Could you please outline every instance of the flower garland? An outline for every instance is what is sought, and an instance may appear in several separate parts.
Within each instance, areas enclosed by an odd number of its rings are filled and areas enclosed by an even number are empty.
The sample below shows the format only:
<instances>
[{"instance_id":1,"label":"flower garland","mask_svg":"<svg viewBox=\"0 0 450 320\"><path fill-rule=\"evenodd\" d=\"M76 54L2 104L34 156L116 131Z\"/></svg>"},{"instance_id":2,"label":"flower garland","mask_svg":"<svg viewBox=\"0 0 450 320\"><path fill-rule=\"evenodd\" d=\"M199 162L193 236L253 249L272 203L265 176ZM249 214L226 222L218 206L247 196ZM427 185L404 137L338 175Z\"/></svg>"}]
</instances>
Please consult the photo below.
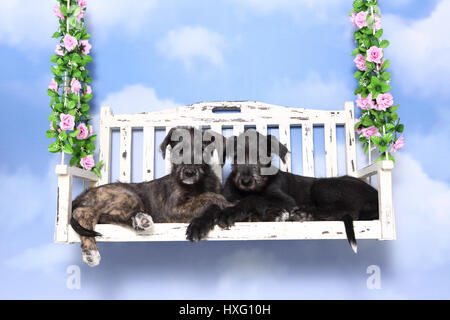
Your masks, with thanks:
<instances>
[{"instance_id":1,"label":"flower garland","mask_svg":"<svg viewBox=\"0 0 450 320\"><path fill-rule=\"evenodd\" d=\"M357 70L354 76L358 81L359 88L354 92L357 96L356 105L362 109L362 117L356 120L355 128L360 140L365 145L365 153L370 153L375 146L381 154L375 162L387 159L395 161L391 153L401 149L404 145L404 137L397 135L403 133L404 127L401 123L396 111L400 105L394 105L394 98L389 92L392 88L389 84L392 74L386 71L391 63L385 59L383 50L389 46L389 41L380 39L383 33L380 12L377 0L354 0L353 9L350 14L350 20L355 28L354 37L358 46L352 53Z\"/></svg>"},{"instance_id":2,"label":"flower garland","mask_svg":"<svg viewBox=\"0 0 450 320\"><path fill-rule=\"evenodd\" d=\"M93 126L88 123L91 119L89 113L90 108L88 103L93 97L91 86L92 78L88 76L87 63L91 63L92 59L89 55L92 46L89 42L90 36L86 31L84 16L86 11L87 0L57 0L58 2L53 9L53 13L59 20L59 30L53 34L53 38L60 38L59 44L56 45L55 54L51 56L50 61L55 64L50 67L54 76L48 87L48 95L52 98L50 104L53 113L47 118L50 122L50 128L46 133L47 137L56 140L48 146L48 151L55 153L61 152L64 160L64 154L71 154L70 165L94 171L100 177L99 167L102 163L95 164L93 156L95 149L94 142L97 136L93 134Z\"/></svg>"}]
</instances>

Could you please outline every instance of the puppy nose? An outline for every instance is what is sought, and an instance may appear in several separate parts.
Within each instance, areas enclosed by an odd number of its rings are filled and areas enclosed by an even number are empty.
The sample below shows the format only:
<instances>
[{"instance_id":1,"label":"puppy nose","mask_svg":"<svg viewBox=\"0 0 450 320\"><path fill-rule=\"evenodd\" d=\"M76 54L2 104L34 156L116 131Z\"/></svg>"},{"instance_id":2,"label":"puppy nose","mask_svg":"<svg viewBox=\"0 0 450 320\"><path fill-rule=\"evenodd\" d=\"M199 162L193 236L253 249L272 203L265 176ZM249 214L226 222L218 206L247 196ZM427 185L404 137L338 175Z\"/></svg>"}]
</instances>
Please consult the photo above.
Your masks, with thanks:
<instances>
[{"instance_id":1,"label":"puppy nose","mask_svg":"<svg viewBox=\"0 0 450 320\"><path fill-rule=\"evenodd\" d=\"M241 184L244 186L250 186L252 182L252 179L250 178L241 178Z\"/></svg>"},{"instance_id":2,"label":"puppy nose","mask_svg":"<svg viewBox=\"0 0 450 320\"><path fill-rule=\"evenodd\" d=\"M184 175L187 177L193 177L195 174L195 170L193 169L185 169L184 171Z\"/></svg>"}]
</instances>

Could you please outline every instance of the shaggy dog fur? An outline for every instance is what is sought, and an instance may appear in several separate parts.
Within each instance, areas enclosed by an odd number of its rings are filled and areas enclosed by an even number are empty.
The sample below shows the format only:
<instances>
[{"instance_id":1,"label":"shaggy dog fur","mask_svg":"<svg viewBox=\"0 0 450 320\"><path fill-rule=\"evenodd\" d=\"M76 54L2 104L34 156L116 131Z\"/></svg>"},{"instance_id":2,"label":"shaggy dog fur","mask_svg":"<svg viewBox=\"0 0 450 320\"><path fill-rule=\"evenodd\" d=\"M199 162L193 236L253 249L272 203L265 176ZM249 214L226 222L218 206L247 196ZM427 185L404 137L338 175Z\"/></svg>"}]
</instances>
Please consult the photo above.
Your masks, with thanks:
<instances>
[{"instance_id":1,"label":"shaggy dog fur","mask_svg":"<svg viewBox=\"0 0 450 320\"><path fill-rule=\"evenodd\" d=\"M194 147L194 135L203 137L202 132L193 128L172 128L167 135L161 145L160 149L164 157L167 146L171 146L173 155L174 148L182 144L181 129L189 133L191 140L188 146L191 150L191 156L181 162L173 163L173 156L172 161L171 173L163 177L152 181L139 183L112 183L89 189L74 200L72 206L72 215L71 224L73 228L81 237L81 246L84 261L93 266L99 264L100 258L95 238L102 235L93 231L97 223L103 224L116 223L130 226L139 232L148 232L154 223L187 222L200 213L213 203L222 208L229 204L221 194L221 184L209 164L203 161L203 152L207 147L213 150L216 144L214 138L209 141L202 141L200 148ZM201 151L201 160L199 164L194 164L194 158ZM225 140L222 136L209 130L210 136Z\"/></svg>"},{"instance_id":2,"label":"shaggy dog fur","mask_svg":"<svg viewBox=\"0 0 450 320\"><path fill-rule=\"evenodd\" d=\"M263 165L259 162L255 164L248 163L248 154L246 158L246 163L239 164L235 154L233 158L232 171L225 184L223 194L228 201L235 203L235 205L223 209L213 204L199 216L192 220L187 230L187 238L192 241L198 241L205 237L216 224L224 228L228 228L238 221L293 221L316 220L343 221L345 225L348 239L352 247L356 253L356 241L353 228L353 220L370 220L378 218L378 197L377 192L374 188L360 180L353 177L347 176L332 178L319 178L305 177L286 172L276 170L276 174L261 176L261 169L270 165ZM265 137L257 132L258 140L263 139L267 140L267 149L273 153L273 142L279 143L278 154L283 162L288 150L272 136ZM237 138L233 137L227 140L239 141L242 135ZM249 153L249 145L245 143L245 153Z\"/></svg>"}]
</instances>

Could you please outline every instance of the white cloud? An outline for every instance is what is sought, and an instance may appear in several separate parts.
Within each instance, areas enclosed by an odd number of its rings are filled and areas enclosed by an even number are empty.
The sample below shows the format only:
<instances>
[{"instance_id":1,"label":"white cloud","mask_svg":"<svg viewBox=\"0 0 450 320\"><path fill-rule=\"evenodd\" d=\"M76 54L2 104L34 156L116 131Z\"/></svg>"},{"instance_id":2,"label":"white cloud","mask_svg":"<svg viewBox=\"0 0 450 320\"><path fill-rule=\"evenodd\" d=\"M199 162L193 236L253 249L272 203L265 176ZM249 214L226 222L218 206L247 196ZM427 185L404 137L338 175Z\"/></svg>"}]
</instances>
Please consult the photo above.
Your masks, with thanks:
<instances>
[{"instance_id":1,"label":"white cloud","mask_svg":"<svg viewBox=\"0 0 450 320\"><path fill-rule=\"evenodd\" d=\"M224 299L235 299L252 297L252 299L265 298L274 292L269 293L264 288L277 287L277 276L286 275L287 267L277 262L273 254L259 249L245 249L235 251L230 255L223 258L220 263L220 275L217 281L217 295ZM235 289L240 287L239 291Z\"/></svg>"},{"instance_id":2,"label":"white cloud","mask_svg":"<svg viewBox=\"0 0 450 320\"><path fill-rule=\"evenodd\" d=\"M306 108L330 109L342 109L345 101L354 99L353 93L351 92L350 87L343 80L331 75L327 78L322 77L318 72L310 72L303 80L296 82L289 79L283 79L277 82L269 93L268 96L269 101L281 105Z\"/></svg>"},{"instance_id":3,"label":"white cloud","mask_svg":"<svg viewBox=\"0 0 450 320\"><path fill-rule=\"evenodd\" d=\"M125 113L135 113L155 111L160 110L169 109L182 105L169 99L160 99L153 88L147 87L141 84L135 84L126 86L118 92L111 93L102 101L101 106L108 106L112 107L113 112L118 114Z\"/></svg>"},{"instance_id":4,"label":"white cloud","mask_svg":"<svg viewBox=\"0 0 450 320\"><path fill-rule=\"evenodd\" d=\"M27 168L19 168L13 172L8 171L4 168L0 169L0 195L0 209L1 207L0 222L3 230L18 229L34 221L41 215L55 215L56 209L57 178L54 169L57 162L51 161L45 175L40 175L32 172ZM49 212L49 208L54 208L55 210Z\"/></svg>"},{"instance_id":5,"label":"white cloud","mask_svg":"<svg viewBox=\"0 0 450 320\"><path fill-rule=\"evenodd\" d=\"M17 46L25 49L34 48L32 49L50 47L56 44L55 39L51 39L51 35L58 29L58 21L53 12L53 8L57 2L53 0L42 0L38 1L22 0L1 0L0 21L0 43L5 43L11 46ZM93 0L88 2L87 14L88 32L93 33L101 37L105 36L112 31L112 27L120 27L117 31L126 30L129 35L134 35L142 30L142 26L148 22L150 13L158 5L158 0L130 0L126 1L114 0Z\"/></svg>"},{"instance_id":6,"label":"white cloud","mask_svg":"<svg viewBox=\"0 0 450 320\"><path fill-rule=\"evenodd\" d=\"M222 66L224 62L223 51L226 45L224 37L220 34L200 26L184 26L184 27L174 30L169 31L165 38L161 39L156 45L161 54L172 60L181 60L187 68L190 68L196 59L204 60L213 65L218 66Z\"/></svg>"},{"instance_id":7,"label":"white cloud","mask_svg":"<svg viewBox=\"0 0 450 320\"><path fill-rule=\"evenodd\" d=\"M19 46L29 48L36 46L41 47L51 46L52 41L51 36L58 26L57 18L53 14L52 9L56 2L51 0L39 1L13 0L1 0L0 21L0 43L5 43L12 46Z\"/></svg>"},{"instance_id":8,"label":"white cloud","mask_svg":"<svg viewBox=\"0 0 450 320\"><path fill-rule=\"evenodd\" d=\"M87 12L88 26L92 25L95 32L99 32L101 34L110 31L109 28L114 27L119 27L128 31L129 34L136 35L142 31L142 26L148 23L150 14L158 5L159 0L129 0L125 1L117 0L93 0L88 2Z\"/></svg>"},{"instance_id":9,"label":"white cloud","mask_svg":"<svg viewBox=\"0 0 450 320\"><path fill-rule=\"evenodd\" d=\"M56 244L52 243L26 249L26 250L12 257L8 258L3 262L5 266L23 271L37 271L44 272L48 274L55 272L53 271L61 270L60 266L63 265L66 267L75 259L74 250L79 254L79 247L70 247L66 245Z\"/></svg>"},{"instance_id":10,"label":"white cloud","mask_svg":"<svg viewBox=\"0 0 450 320\"><path fill-rule=\"evenodd\" d=\"M397 75L399 84L406 92L426 96L433 94L445 95L449 95L448 84L450 81L450 66L448 62L450 57L449 50L450 44L448 16L450 16L450 0L442 0L428 17L417 20L409 20L393 15L384 15L384 22L385 38L391 42L391 46L386 51L386 56L391 59Z\"/></svg>"},{"instance_id":11,"label":"white cloud","mask_svg":"<svg viewBox=\"0 0 450 320\"><path fill-rule=\"evenodd\" d=\"M405 148L416 157L432 177L441 181L445 181L450 182L450 170L444 170L448 165L450 154L450 125L450 111L446 108L437 108L437 121L429 128L418 127L410 129L405 137Z\"/></svg>"},{"instance_id":12,"label":"white cloud","mask_svg":"<svg viewBox=\"0 0 450 320\"><path fill-rule=\"evenodd\" d=\"M440 267L450 262L448 254L450 243L450 234L447 229L450 224L450 188L448 184L431 179L424 171L420 163L407 153L399 153L396 157L397 161L393 173L393 179L394 187L393 192L397 226L397 235L398 239L395 244L399 264L418 270Z\"/></svg>"},{"instance_id":13,"label":"white cloud","mask_svg":"<svg viewBox=\"0 0 450 320\"><path fill-rule=\"evenodd\" d=\"M348 2L343 0L329 0L325 1L309 0L276 0L278 1L270 0L230 0L237 5L252 10L250 11L265 14L270 14L276 12L280 12L290 14L298 17L312 14L321 21L326 21L330 14L340 7L348 5Z\"/></svg>"}]
</instances>

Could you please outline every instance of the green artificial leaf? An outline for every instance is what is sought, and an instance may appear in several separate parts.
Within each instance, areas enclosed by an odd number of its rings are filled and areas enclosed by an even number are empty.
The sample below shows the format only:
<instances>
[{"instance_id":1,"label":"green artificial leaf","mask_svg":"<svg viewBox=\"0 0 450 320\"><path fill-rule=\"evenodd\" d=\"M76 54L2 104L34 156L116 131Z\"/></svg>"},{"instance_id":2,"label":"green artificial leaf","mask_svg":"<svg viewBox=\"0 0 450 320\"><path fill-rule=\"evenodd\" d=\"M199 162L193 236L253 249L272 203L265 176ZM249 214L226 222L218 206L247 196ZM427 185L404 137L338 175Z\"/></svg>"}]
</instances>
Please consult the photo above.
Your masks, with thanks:
<instances>
[{"instance_id":1,"label":"green artificial leaf","mask_svg":"<svg viewBox=\"0 0 450 320\"><path fill-rule=\"evenodd\" d=\"M80 111L84 113L88 112L90 108L88 104L84 103L83 105L82 103L80 110L82 110Z\"/></svg>"},{"instance_id":2,"label":"green artificial leaf","mask_svg":"<svg viewBox=\"0 0 450 320\"><path fill-rule=\"evenodd\" d=\"M67 144L66 143L63 147L63 149L64 153L69 154L73 154L73 149L71 145Z\"/></svg>"},{"instance_id":3,"label":"green artificial leaf","mask_svg":"<svg viewBox=\"0 0 450 320\"><path fill-rule=\"evenodd\" d=\"M67 108L70 110L75 108L76 106L76 102L72 100L67 103Z\"/></svg>"},{"instance_id":4,"label":"green artificial leaf","mask_svg":"<svg viewBox=\"0 0 450 320\"><path fill-rule=\"evenodd\" d=\"M80 130L78 129L70 133L71 138L72 137L76 137L80 132Z\"/></svg>"},{"instance_id":5,"label":"green artificial leaf","mask_svg":"<svg viewBox=\"0 0 450 320\"><path fill-rule=\"evenodd\" d=\"M93 96L93 94L86 94L82 96L82 100L85 102L87 102L91 100Z\"/></svg>"},{"instance_id":6,"label":"green artificial leaf","mask_svg":"<svg viewBox=\"0 0 450 320\"><path fill-rule=\"evenodd\" d=\"M385 93L391 90L392 88L393 87L385 83L381 83L381 92L384 93Z\"/></svg>"},{"instance_id":7,"label":"green artificial leaf","mask_svg":"<svg viewBox=\"0 0 450 320\"><path fill-rule=\"evenodd\" d=\"M359 54L359 49L357 48L353 50L351 54L351 56L355 56Z\"/></svg>"},{"instance_id":8,"label":"green artificial leaf","mask_svg":"<svg viewBox=\"0 0 450 320\"><path fill-rule=\"evenodd\" d=\"M54 107L57 111L62 112L63 112L63 105L60 103L56 103L55 105L54 103Z\"/></svg>"},{"instance_id":9,"label":"green artificial leaf","mask_svg":"<svg viewBox=\"0 0 450 320\"><path fill-rule=\"evenodd\" d=\"M399 107L399 105L395 105L397 106L393 106L389 108L390 113L391 112L395 112Z\"/></svg>"},{"instance_id":10,"label":"green artificial leaf","mask_svg":"<svg viewBox=\"0 0 450 320\"><path fill-rule=\"evenodd\" d=\"M380 38L383 34L383 29L378 30L375 34L375 37L378 38Z\"/></svg>"},{"instance_id":11,"label":"green artificial leaf","mask_svg":"<svg viewBox=\"0 0 450 320\"><path fill-rule=\"evenodd\" d=\"M382 80L387 81L391 80L391 73L387 72L385 72L380 75L382 76L380 76Z\"/></svg>"},{"instance_id":12,"label":"green artificial leaf","mask_svg":"<svg viewBox=\"0 0 450 320\"><path fill-rule=\"evenodd\" d=\"M363 74L363 72L358 70L358 71L355 72L354 76L356 79L360 79Z\"/></svg>"},{"instance_id":13,"label":"green artificial leaf","mask_svg":"<svg viewBox=\"0 0 450 320\"><path fill-rule=\"evenodd\" d=\"M46 137L49 138L55 138L57 135L56 131L49 129L51 130L47 130L46 133Z\"/></svg>"},{"instance_id":14,"label":"green artificial leaf","mask_svg":"<svg viewBox=\"0 0 450 320\"><path fill-rule=\"evenodd\" d=\"M89 63L91 63L93 61L92 57L88 55L84 55L83 58L84 62Z\"/></svg>"},{"instance_id":15,"label":"green artificial leaf","mask_svg":"<svg viewBox=\"0 0 450 320\"><path fill-rule=\"evenodd\" d=\"M51 144L48 147L48 151L52 153L56 153L60 151L60 147L58 143L55 142Z\"/></svg>"},{"instance_id":16,"label":"green artificial leaf","mask_svg":"<svg viewBox=\"0 0 450 320\"><path fill-rule=\"evenodd\" d=\"M380 43L380 48L387 48L389 45L390 44L388 40L382 40Z\"/></svg>"},{"instance_id":17,"label":"green artificial leaf","mask_svg":"<svg viewBox=\"0 0 450 320\"><path fill-rule=\"evenodd\" d=\"M388 69L389 65L390 67L390 62L389 60L385 60L381 67L381 70L379 71L383 72Z\"/></svg>"},{"instance_id":18,"label":"green artificial leaf","mask_svg":"<svg viewBox=\"0 0 450 320\"><path fill-rule=\"evenodd\" d=\"M387 131L391 131L391 130L395 129L395 125L391 123L387 123L389 124L386 124L386 129Z\"/></svg>"},{"instance_id":19,"label":"green artificial leaf","mask_svg":"<svg viewBox=\"0 0 450 320\"><path fill-rule=\"evenodd\" d=\"M397 132L402 133L403 133L404 129L404 125L402 124L400 124L395 127L397 128L395 128Z\"/></svg>"},{"instance_id":20,"label":"green artificial leaf","mask_svg":"<svg viewBox=\"0 0 450 320\"><path fill-rule=\"evenodd\" d=\"M99 169L94 167L92 170L99 178L101 178L101 174L99 170Z\"/></svg>"},{"instance_id":21,"label":"green artificial leaf","mask_svg":"<svg viewBox=\"0 0 450 320\"><path fill-rule=\"evenodd\" d=\"M378 136L371 136L370 139L372 143L378 145L382 145L382 138Z\"/></svg>"},{"instance_id":22,"label":"green artificial leaf","mask_svg":"<svg viewBox=\"0 0 450 320\"><path fill-rule=\"evenodd\" d=\"M78 164L79 162L79 158L78 158L74 156L70 159L70 165L73 166Z\"/></svg>"},{"instance_id":23,"label":"green artificial leaf","mask_svg":"<svg viewBox=\"0 0 450 320\"><path fill-rule=\"evenodd\" d=\"M58 55L54 54L50 57L50 61L53 63L56 63L59 57Z\"/></svg>"},{"instance_id":24,"label":"green artificial leaf","mask_svg":"<svg viewBox=\"0 0 450 320\"><path fill-rule=\"evenodd\" d=\"M382 139L383 139L383 141L387 144L391 142L393 138L393 133L391 132L389 132L385 134Z\"/></svg>"}]
</instances>

